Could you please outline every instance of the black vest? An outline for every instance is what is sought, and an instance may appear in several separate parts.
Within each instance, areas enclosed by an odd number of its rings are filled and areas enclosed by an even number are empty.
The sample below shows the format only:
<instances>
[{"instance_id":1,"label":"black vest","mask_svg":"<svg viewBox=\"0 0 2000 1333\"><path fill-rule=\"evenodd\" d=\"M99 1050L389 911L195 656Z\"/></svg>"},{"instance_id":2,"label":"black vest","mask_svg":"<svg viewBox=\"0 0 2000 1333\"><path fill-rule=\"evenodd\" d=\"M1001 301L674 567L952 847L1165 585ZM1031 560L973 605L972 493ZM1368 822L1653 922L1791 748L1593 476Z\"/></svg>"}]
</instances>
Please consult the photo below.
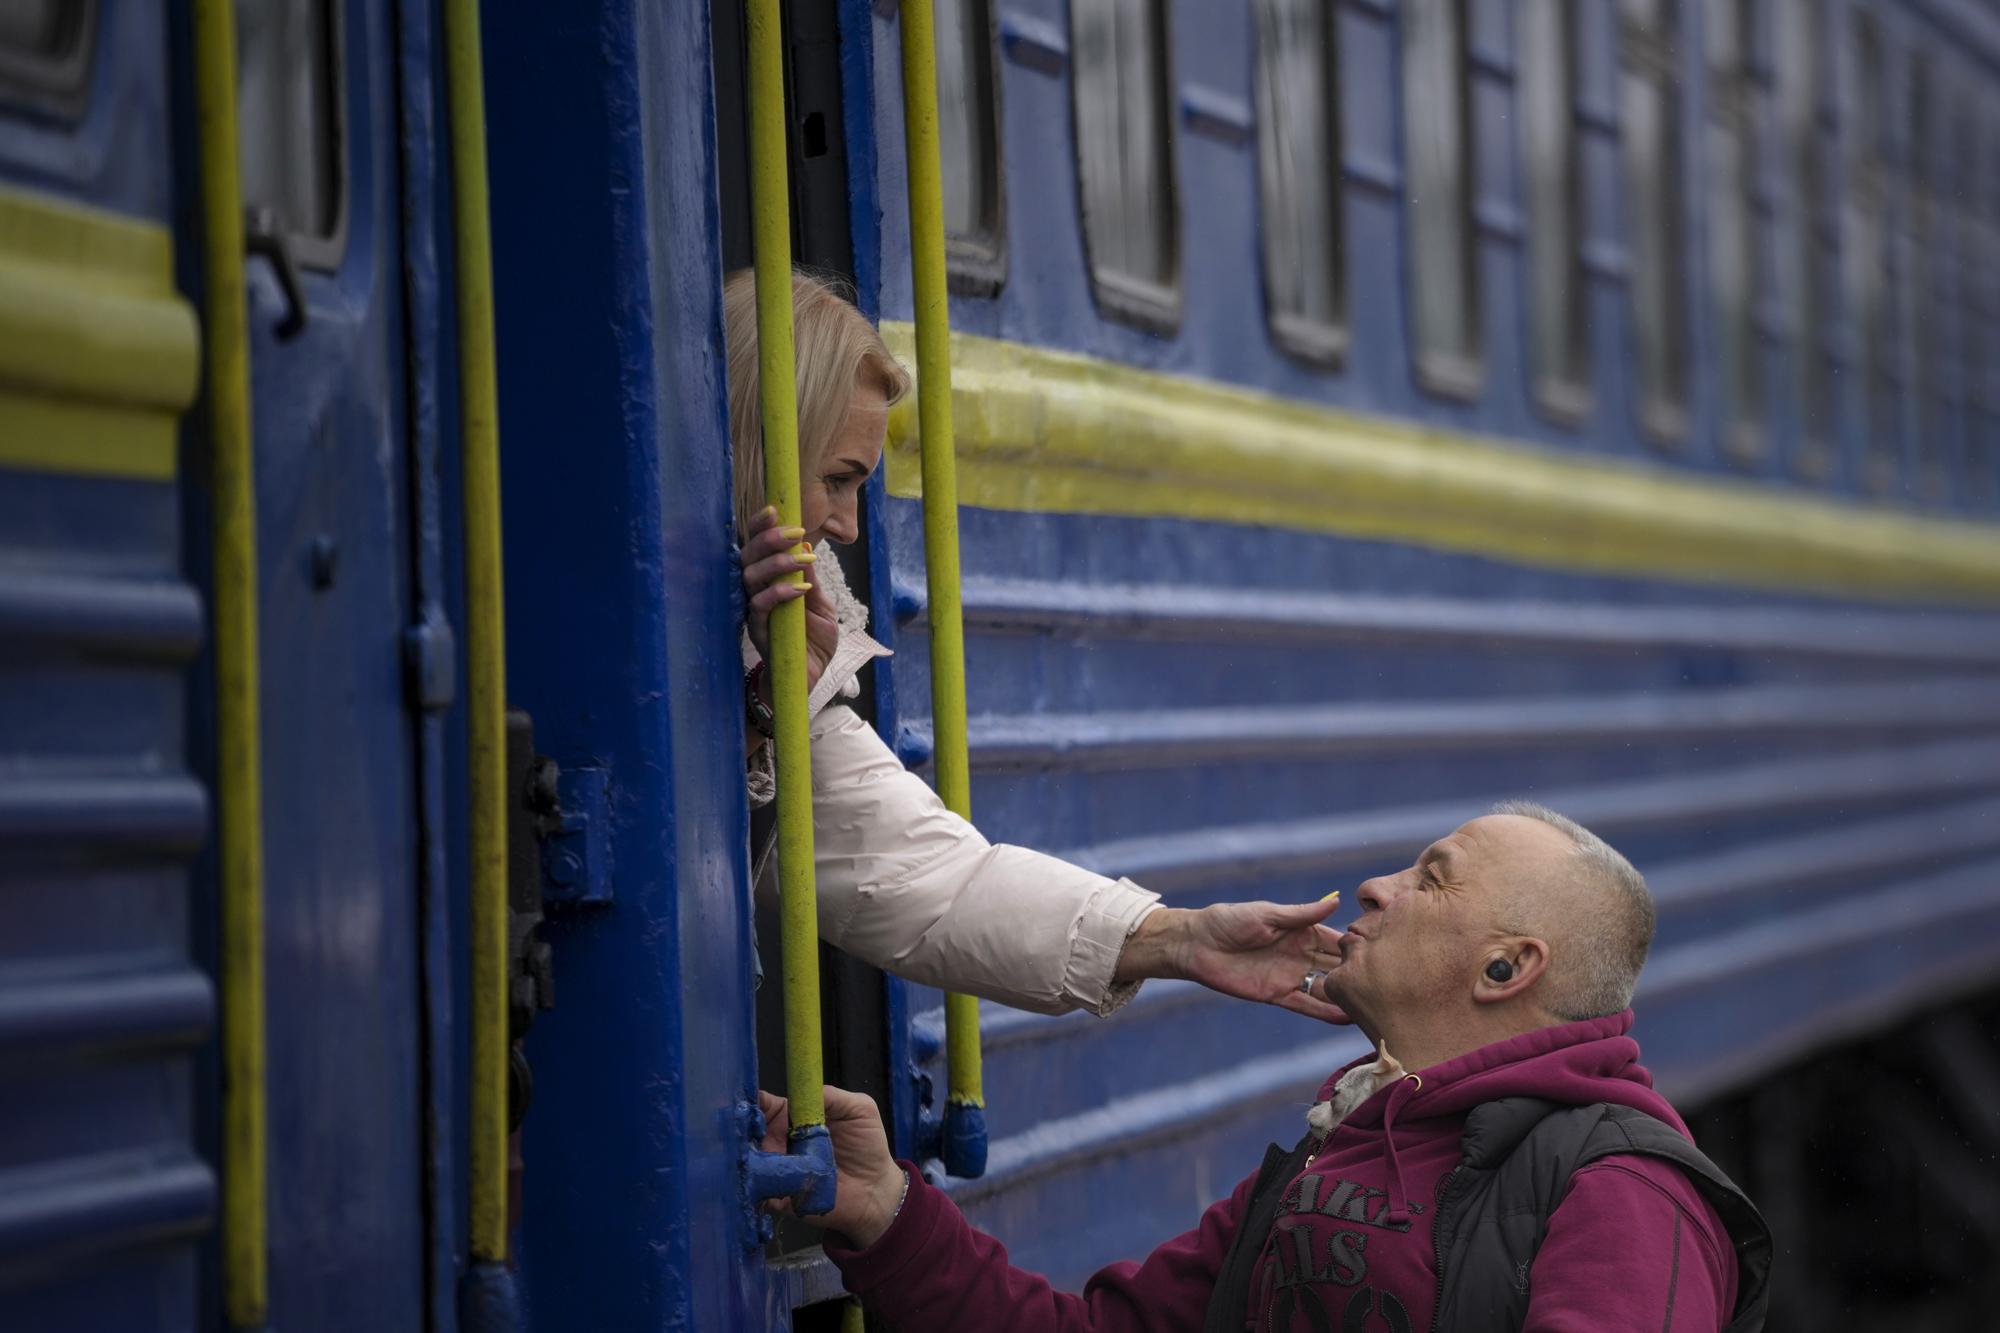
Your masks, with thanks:
<instances>
[{"instance_id":1,"label":"black vest","mask_svg":"<svg viewBox=\"0 0 2000 1333\"><path fill-rule=\"evenodd\" d=\"M1528 1307L1530 1267L1572 1173L1601 1158L1616 1155L1652 1155L1674 1163L1715 1210L1729 1231L1738 1262L1738 1291L1734 1314L1724 1333L1757 1333L1765 1323L1772 1252L1771 1233L1753 1204L1713 1163L1670 1126L1638 1110L1609 1104L1569 1107L1529 1097L1500 1099L1474 1109L1465 1121L1460 1162L1442 1182L1434 1230L1439 1282L1431 1329L1505 1333L1521 1328ZM1302 1172L1314 1146L1310 1134L1290 1154L1271 1145L1214 1288L1204 1327L1205 1333L1243 1333L1252 1279L1288 1184Z\"/></svg>"}]
</instances>

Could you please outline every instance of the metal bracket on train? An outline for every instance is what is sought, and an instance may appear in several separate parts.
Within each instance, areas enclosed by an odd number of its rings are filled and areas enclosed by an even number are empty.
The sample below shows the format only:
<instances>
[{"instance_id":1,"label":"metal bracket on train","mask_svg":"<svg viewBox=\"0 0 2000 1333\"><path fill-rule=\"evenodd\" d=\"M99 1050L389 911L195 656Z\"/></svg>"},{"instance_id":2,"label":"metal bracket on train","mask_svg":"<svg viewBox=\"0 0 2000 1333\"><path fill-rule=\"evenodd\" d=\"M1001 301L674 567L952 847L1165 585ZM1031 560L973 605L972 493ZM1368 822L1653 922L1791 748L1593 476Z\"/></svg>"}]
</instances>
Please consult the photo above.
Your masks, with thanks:
<instances>
[{"instance_id":1,"label":"metal bracket on train","mask_svg":"<svg viewBox=\"0 0 2000 1333\"><path fill-rule=\"evenodd\" d=\"M611 823L608 788L608 770L600 767L581 767L560 771L557 780L557 803L555 827L543 838L543 900L550 908L609 905L613 898Z\"/></svg>"}]
</instances>

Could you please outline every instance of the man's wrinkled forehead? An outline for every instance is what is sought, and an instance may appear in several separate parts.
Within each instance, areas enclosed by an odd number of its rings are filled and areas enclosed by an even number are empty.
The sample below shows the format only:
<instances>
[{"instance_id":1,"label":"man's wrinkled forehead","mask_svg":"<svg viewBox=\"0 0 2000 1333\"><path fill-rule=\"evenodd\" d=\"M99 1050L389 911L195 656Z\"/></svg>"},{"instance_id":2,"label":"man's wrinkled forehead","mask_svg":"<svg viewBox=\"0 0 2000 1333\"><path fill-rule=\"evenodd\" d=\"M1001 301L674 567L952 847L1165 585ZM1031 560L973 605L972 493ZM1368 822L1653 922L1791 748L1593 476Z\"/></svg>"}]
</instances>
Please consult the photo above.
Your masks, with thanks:
<instances>
[{"instance_id":1,"label":"man's wrinkled forehead","mask_svg":"<svg viewBox=\"0 0 2000 1333\"><path fill-rule=\"evenodd\" d=\"M1560 853L1563 849L1561 835L1536 821L1510 815L1489 815L1477 817L1430 844L1417 858L1416 866L1448 881L1459 881L1479 871L1495 871L1511 864L1538 861L1543 853Z\"/></svg>"},{"instance_id":2,"label":"man's wrinkled forehead","mask_svg":"<svg viewBox=\"0 0 2000 1333\"><path fill-rule=\"evenodd\" d=\"M1450 847L1458 874L1478 877L1537 881L1557 871L1572 848L1569 839L1561 831L1541 821L1513 814L1492 814L1471 820L1434 845Z\"/></svg>"},{"instance_id":3,"label":"man's wrinkled forehead","mask_svg":"<svg viewBox=\"0 0 2000 1333\"><path fill-rule=\"evenodd\" d=\"M1465 869L1469 857L1459 837L1459 831L1455 831L1433 842L1420 853L1415 863L1420 870L1427 870L1443 879L1452 880Z\"/></svg>"}]
</instances>

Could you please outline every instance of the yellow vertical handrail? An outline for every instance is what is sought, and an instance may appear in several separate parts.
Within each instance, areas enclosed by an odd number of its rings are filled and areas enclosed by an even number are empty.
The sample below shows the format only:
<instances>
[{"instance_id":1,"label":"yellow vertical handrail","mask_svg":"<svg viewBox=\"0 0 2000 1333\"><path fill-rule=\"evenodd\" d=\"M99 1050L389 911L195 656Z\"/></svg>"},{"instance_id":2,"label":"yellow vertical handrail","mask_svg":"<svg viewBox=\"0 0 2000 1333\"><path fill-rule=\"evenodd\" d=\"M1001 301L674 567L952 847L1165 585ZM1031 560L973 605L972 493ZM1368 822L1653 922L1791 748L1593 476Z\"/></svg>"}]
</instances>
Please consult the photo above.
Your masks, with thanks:
<instances>
[{"instance_id":1,"label":"yellow vertical handrail","mask_svg":"<svg viewBox=\"0 0 2000 1333\"><path fill-rule=\"evenodd\" d=\"M496 365L481 46L477 0L444 0L443 17L452 186L465 542L470 834L470 1085L469 1244L474 1263L499 1263L507 1258L508 1056L504 622Z\"/></svg>"},{"instance_id":2,"label":"yellow vertical handrail","mask_svg":"<svg viewBox=\"0 0 2000 1333\"><path fill-rule=\"evenodd\" d=\"M770 616L771 680L775 718L776 813L788 1101L795 1148L825 1133L819 994L818 943L803 598L781 602ZM801 513L798 455L785 94L779 0L747 0L753 232L759 359L759 399L763 433L765 496L784 526L798 526Z\"/></svg>"},{"instance_id":3,"label":"yellow vertical handrail","mask_svg":"<svg viewBox=\"0 0 2000 1333\"><path fill-rule=\"evenodd\" d=\"M934 22L932 0L904 0L901 9L902 78L918 385L918 410L930 643L934 770L939 796L950 810L971 819L949 333L949 306L936 83ZM952 1131L951 1112L972 1113L983 1109L983 1081L977 1000L969 995L947 994L945 1004L949 1081L945 1161L954 1174L980 1174L984 1160L983 1122L974 1135L976 1147ZM983 1116L963 1114L962 1119L983 1121Z\"/></svg>"},{"instance_id":4,"label":"yellow vertical handrail","mask_svg":"<svg viewBox=\"0 0 2000 1333\"><path fill-rule=\"evenodd\" d=\"M214 646L222 1068L222 1259L225 1317L233 1327L255 1328L268 1316L267 1145L262 814L254 451L249 400L249 362L240 172L234 12L230 0L196 0L191 12L202 217L203 327L212 510L212 615Z\"/></svg>"}]
</instances>

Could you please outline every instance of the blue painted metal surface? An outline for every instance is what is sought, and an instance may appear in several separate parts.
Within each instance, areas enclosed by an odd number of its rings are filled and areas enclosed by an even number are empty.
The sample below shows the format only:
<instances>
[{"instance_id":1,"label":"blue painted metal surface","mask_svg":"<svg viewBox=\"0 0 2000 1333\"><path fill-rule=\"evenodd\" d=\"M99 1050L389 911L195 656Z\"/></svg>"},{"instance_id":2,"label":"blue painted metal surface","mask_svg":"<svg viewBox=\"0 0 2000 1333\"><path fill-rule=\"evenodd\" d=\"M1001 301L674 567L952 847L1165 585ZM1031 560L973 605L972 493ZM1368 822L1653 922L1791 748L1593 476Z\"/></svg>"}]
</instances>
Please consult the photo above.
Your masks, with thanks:
<instances>
[{"instance_id":1,"label":"blue painted metal surface","mask_svg":"<svg viewBox=\"0 0 2000 1333\"><path fill-rule=\"evenodd\" d=\"M213 1030L216 995L199 965L200 920L193 871L211 816L204 786L187 760L193 721L186 701L203 635L202 596L184 574L177 484L0 470L0 961L0 1323L9 1327L175 1330L197 1327L200 1240L216 1213L217 1175L202 1156L197 1055ZM104 0L81 113L74 121L0 113L0 183L170 226L174 202L165 17L156 4Z\"/></svg>"},{"instance_id":2,"label":"blue painted metal surface","mask_svg":"<svg viewBox=\"0 0 2000 1333\"><path fill-rule=\"evenodd\" d=\"M511 702L534 716L538 745L564 767L596 765L609 771L616 886L610 907L553 918L558 1007L538 1018L527 1047L539 1090L523 1131L522 1274L536 1328L750 1328L767 1326L766 1291L748 1213L738 1106L753 1101L747 847L737 630L740 596L731 548L728 467L719 357L721 284L706 5L598 0L552 14L495 3L485 8L490 141L507 146L492 162L496 275L506 303L499 324Z\"/></svg>"},{"instance_id":3,"label":"blue painted metal surface","mask_svg":"<svg viewBox=\"0 0 2000 1333\"><path fill-rule=\"evenodd\" d=\"M293 339L276 334L287 307L270 264L253 259L248 267L262 653L270 1194L270 1311L284 1328L411 1326L427 1309L422 989L423 865L419 724L404 664L405 631L423 616L414 578L420 550L405 354L403 147L397 112L396 20L388 0L347 0L334 8L342 25L340 94L345 100L346 238L335 268L303 271L308 323ZM315 549L334 552L330 579L312 569Z\"/></svg>"},{"instance_id":4,"label":"blue painted metal surface","mask_svg":"<svg viewBox=\"0 0 2000 1333\"><path fill-rule=\"evenodd\" d=\"M434 106L443 78L433 5L401 5L396 8L396 79L402 214L402 289L411 477L413 622L404 630L405 664L416 721L419 882L417 921L420 979L422 1193L427 1224L425 1273L428 1327L446 1333L456 1327L459 1276L469 1257L464 1233L466 1138L462 1101L466 1052L459 996L464 995L465 905L456 887L467 882L464 714L451 710L463 664L453 626L463 618L462 507L455 483L456 394L450 378L458 362L446 349L451 302L439 238L455 235L439 150L446 131Z\"/></svg>"}]
</instances>

